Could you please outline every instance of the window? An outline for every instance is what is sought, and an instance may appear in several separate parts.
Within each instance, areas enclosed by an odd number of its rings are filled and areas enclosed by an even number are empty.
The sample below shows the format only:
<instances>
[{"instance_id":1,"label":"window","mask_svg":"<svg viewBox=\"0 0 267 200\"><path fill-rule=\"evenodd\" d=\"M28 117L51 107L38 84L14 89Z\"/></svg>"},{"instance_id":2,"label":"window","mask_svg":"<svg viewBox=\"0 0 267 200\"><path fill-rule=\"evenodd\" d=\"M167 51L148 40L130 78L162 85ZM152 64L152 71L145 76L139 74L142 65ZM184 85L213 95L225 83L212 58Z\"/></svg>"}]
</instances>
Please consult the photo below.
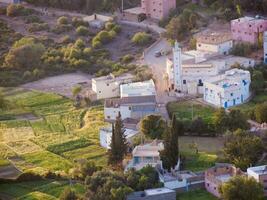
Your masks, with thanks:
<instances>
[{"instance_id":1,"label":"window","mask_svg":"<svg viewBox=\"0 0 267 200\"><path fill-rule=\"evenodd\" d=\"M186 84L186 80L183 80L183 84Z\"/></svg>"},{"instance_id":2,"label":"window","mask_svg":"<svg viewBox=\"0 0 267 200\"><path fill-rule=\"evenodd\" d=\"M101 93L101 91L98 92Z\"/></svg>"},{"instance_id":3,"label":"window","mask_svg":"<svg viewBox=\"0 0 267 200\"><path fill-rule=\"evenodd\" d=\"M129 110L131 110L131 107L129 107Z\"/></svg>"},{"instance_id":4,"label":"window","mask_svg":"<svg viewBox=\"0 0 267 200\"><path fill-rule=\"evenodd\" d=\"M201 47L201 44L197 45L200 47Z\"/></svg>"},{"instance_id":5,"label":"window","mask_svg":"<svg viewBox=\"0 0 267 200\"><path fill-rule=\"evenodd\" d=\"M108 119L110 119L110 116L107 116Z\"/></svg>"},{"instance_id":6,"label":"window","mask_svg":"<svg viewBox=\"0 0 267 200\"><path fill-rule=\"evenodd\" d=\"M109 83L105 84L108 86L109 86Z\"/></svg>"},{"instance_id":7,"label":"window","mask_svg":"<svg viewBox=\"0 0 267 200\"><path fill-rule=\"evenodd\" d=\"M233 93L231 93L231 96L233 96Z\"/></svg>"}]
</instances>

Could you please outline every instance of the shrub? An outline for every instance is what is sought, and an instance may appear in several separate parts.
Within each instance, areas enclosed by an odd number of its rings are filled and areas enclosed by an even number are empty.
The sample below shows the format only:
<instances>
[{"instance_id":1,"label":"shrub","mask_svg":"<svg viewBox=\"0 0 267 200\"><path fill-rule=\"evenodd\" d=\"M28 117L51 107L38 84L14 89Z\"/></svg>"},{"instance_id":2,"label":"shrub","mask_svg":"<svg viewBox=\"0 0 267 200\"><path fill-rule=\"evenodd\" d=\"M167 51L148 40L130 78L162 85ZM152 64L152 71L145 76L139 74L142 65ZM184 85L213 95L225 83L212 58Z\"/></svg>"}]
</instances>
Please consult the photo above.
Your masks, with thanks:
<instances>
[{"instance_id":1,"label":"shrub","mask_svg":"<svg viewBox=\"0 0 267 200\"><path fill-rule=\"evenodd\" d=\"M79 26L76 30L76 33L81 36L85 36L89 34L89 31L87 27L83 26Z\"/></svg>"},{"instance_id":2,"label":"shrub","mask_svg":"<svg viewBox=\"0 0 267 200\"><path fill-rule=\"evenodd\" d=\"M42 24L38 23L33 23L29 25L28 30L28 31L32 33L33 32L37 32L47 30L49 30L49 25L46 23L40 23Z\"/></svg>"},{"instance_id":3,"label":"shrub","mask_svg":"<svg viewBox=\"0 0 267 200\"><path fill-rule=\"evenodd\" d=\"M32 73L35 78L40 78L43 74L44 72L43 71L36 68L35 68Z\"/></svg>"},{"instance_id":4,"label":"shrub","mask_svg":"<svg viewBox=\"0 0 267 200\"><path fill-rule=\"evenodd\" d=\"M32 75L33 74L29 71L25 71L23 75L24 80L25 79L29 79Z\"/></svg>"},{"instance_id":5,"label":"shrub","mask_svg":"<svg viewBox=\"0 0 267 200\"><path fill-rule=\"evenodd\" d=\"M74 45L76 48L83 49L85 48L85 42L81 39L77 39Z\"/></svg>"},{"instance_id":6,"label":"shrub","mask_svg":"<svg viewBox=\"0 0 267 200\"><path fill-rule=\"evenodd\" d=\"M69 24L68 18L64 16L62 16L57 19L57 24L60 25L65 25Z\"/></svg>"},{"instance_id":7,"label":"shrub","mask_svg":"<svg viewBox=\"0 0 267 200\"><path fill-rule=\"evenodd\" d=\"M57 25L52 29L52 33L53 32L57 34L61 34L69 31L72 30L73 26L72 28L72 25L68 25L70 24L66 25Z\"/></svg>"},{"instance_id":8,"label":"shrub","mask_svg":"<svg viewBox=\"0 0 267 200\"><path fill-rule=\"evenodd\" d=\"M134 60L134 57L132 55L128 54L129 55L125 55L125 56L121 58L121 62L124 63L129 63Z\"/></svg>"},{"instance_id":9,"label":"shrub","mask_svg":"<svg viewBox=\"0 0 267 200\"><path fill-rule=\"evenodd\" d=\"M7 16L11 17L20 16L25 16L29 15L33 13L33 10L32 9L24 8L22 5L18 4L10 4L7 8L6 12Z\"/></svg>"},{"instance_id":10,"label":"shrub","mask_svg":"<svg viewBox=\"0 0 267 200\"><path fill-rule=\"evenodd\" d=\"M112 39L116 37L117 33L114 31L113 30L109 31L110 40L111 39Z\"/></svg>"},{"instance_id":11,"label":"shrub","mask_svg":"<svg viewBox=\"0 0 267 200\"><path fill-rule=\"evenodd\" d=\"M66 35L67 36L63 36L60 40L61 43L68 44L72 42L72 38L71 40L70 36Z\"/></svg>"},{"instance_id":12,"label":"shrub","mask_svg":"<svg viewBox=\"0 0 267 200\"><path fill-rule=\"evenodd\" d=\"M43 22L39 17L35 15L30 15L32 16L28 16L24 17L25 23L29 24L30 23L43 23Z\"/></svg>"},{"instance_id":13,"label":"shrub","mask_svg":"<svg viewBox=\"0 0 267 200\"><path fill-rule=\"evenodd\" d=\"M41 175L33 173L34 172L25 172L21 174L16 180L19 182L30 181L34 181L43 180L43 177Z\"/></svg>"},{"instance_id":14,"label":"shrub","mask_svg":"<svg viewBox=\"0 0 267 200\"><path fill-rule=\"evenodd\" d=\"M109 32L105 31L102 31L98 33L96 37L100 39L98 40L102 42L102 43L106 43L110 41L111 37L110 39L110 35Z\"/></svg>"},{"instance_id":15,"label":"shrub","mask_svg":"<svg viewBox=\"0 0 267 200\"><path fill-rule=\"evenodd\" d=\"M92 42L92 47L96 49L102 47L102 43L97 39L99 38L94 38Z\"/></svg>"},{"instance_id":16,"label":"shrub","mask_svg":"<svg viewBox=\"0 0 267 200\"><path fill-rule=\"evenodd\" d=\"M144 32L139 32L135 34L132 38L132 42L137 45L144 45L148 44L151 40L151 35Z\"/></svg>"},{"instance_id":17,"label":"shrub","mask_svg":"<svg viewBox=\"0 0 267 200\"><path fill-rule=\"evenodd\" d=\"M5 7L0 7L0 15L6 15L7 13L7 8Z\"/></svg>"},{"instance_id":18,"label":"shrub","mask_svg":"<svg viewBox=\"0 0 267 200\"><path fill-rule=\"evenodd\" d=\"M92 49L90 48L85 48L83 51L83 53L85 57L89 57L92 53Z\"/></svg>"},{"instance_id":19,"label":"shrub","mask_svg":"<svg viewBox=\"0 0 267 200\"><path fill-rule=\"evenodd\" d=\"M256 107L254 112L255 116L257 122L262 123L267 122L267 102L266 102L262 104L258 104Z\"/></svg>"},{"instance_id":20,"label":"shrub","mask_svg":"<svg viewBox=\"0 0 267 200\"><path fill-rule=\"evenodd\" d=\"M107 22L105 25L105 30L109 31L113 29L114 28L116 24L112 22Z\"/></svg>"},{"instance_id":21,"label":"shrub","mask_svg":"<svg viewBox=\"0 0 267 200\"><path fill-rule=\"evenodd\" d=\"M112 30L116 32L116 33L120 33L121 31L121 26L117 25L115 27L114 26Z\"/></svg>"},{"instance_id":22,"label":"shrub","mask_svg":"<svg viewBox=\"0 0 267 200\"><path fill-rule=\"evenodd\" d=\"M77 27L82 26L88 27L88 23L85 21L83 21L83 19L77 17L73 17L72 20L72 25L77 28Z\"/></svg>"}]
</instances>

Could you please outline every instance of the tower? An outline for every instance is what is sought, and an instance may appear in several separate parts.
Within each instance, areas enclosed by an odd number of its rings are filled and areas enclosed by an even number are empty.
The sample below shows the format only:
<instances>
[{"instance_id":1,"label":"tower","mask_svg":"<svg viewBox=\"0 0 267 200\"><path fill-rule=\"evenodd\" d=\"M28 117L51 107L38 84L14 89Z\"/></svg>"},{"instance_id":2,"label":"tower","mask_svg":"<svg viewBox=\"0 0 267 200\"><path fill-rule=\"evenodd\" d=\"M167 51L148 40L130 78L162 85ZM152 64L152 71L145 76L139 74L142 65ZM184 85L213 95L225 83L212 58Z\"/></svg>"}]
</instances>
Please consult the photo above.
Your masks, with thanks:
<instances>
[{"instance_id":1,"label":"tower","mask_svg":"<svg viewBox=\"0 0 267 200\"><path fill-rule=\"evenodd\" d=\"M267 64L267 31L265 31L263 37L264 37L263 41L264 51L264 63Z\"/></svg>"},{"instance_id":2,"label":"tower","mask_svg":"<svg viewBox=\"0 0 267 200\"><path fill-rule=\"evenodd\" d=\"M182 89L182 51L180 47L178 42L176 40L173 50L173 63L174 79L174 86L175 90L181 91Z\"/></svg>"}]
</instances>

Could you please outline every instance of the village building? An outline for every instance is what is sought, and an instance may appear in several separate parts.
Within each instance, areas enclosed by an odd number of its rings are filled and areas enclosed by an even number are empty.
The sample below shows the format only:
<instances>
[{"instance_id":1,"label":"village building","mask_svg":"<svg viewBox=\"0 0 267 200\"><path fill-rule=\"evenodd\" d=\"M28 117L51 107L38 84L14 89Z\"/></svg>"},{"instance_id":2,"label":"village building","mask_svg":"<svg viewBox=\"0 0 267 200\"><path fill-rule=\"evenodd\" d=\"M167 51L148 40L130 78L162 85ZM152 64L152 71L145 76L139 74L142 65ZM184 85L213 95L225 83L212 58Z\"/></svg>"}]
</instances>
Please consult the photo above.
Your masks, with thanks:
<instances>
[{"instance_id":1,"label":"village building","mask_svg":"<svg viewBox=\"0 0 267 200\"><path fill-rule=\"evenodd\" d=\"M114 18L109 16L102 15L96 14L92 14L94 15L87 16L83 18L83 21L88 22L89 26L92 28L100 29L104 28L106 23L114 20Z\"/></svg>"},{"instance_id":2,"label":"village building","mask_svg":"<svg viewBox=\"0 0 267 200\"><path fill-rule=\"evenodd\" d=\"M207 51L192 50L190 51L182 52L182 49L176 41L173 51L173 55L168 56L166 63L166 69L168 90L171 91L186 93L191 95L202 94L204 93L203 89L204 81L210 78L218 75L223 73L227 70L236 65L245 67L245 68L254 66L256 62L252 59L243 57L229 55L225 56L218 53Z\"/></svg>"},{"instance_id":3,"label":"village building","mask_svg":"<svg viewBox=\"0 0 267 200\"><path fill-rule=\"evenodd\" d=\"M264 191L264 195L267 196L267 165L265 165L261 166L251 167L247 169L247 173L248 177L252 177L256 179L257 181L263 185Z\"/></svg>"},{"instance_id":4,"label":"village building","mask_svg":"<svg viewBox=\"0 0 267 200\"><path fill-rule=\"evenodd\" d=\"M234 40L240 42L248 42L252 44L259 44L260 40L261 42L263 38L263 32L267 30L267 20L262 18L258 16L254 17L250 17L246 16L245 17L239 18L231 21L231 29L232 35Z\"/></svg>"},{"instance_id":5,"label":"village building","mask_svg":"<svg viewBox=\"0 0 267 200\"><path fill-rule=\"evenodd\" d=\"M208 80L204 81L204 93L203 97L205 101L218 107L228 108L234 106L241 104L245 102L249 99L250 95L250 90L251 76L249 71L247 71L239 69L231 69L233 70L226 71L224 74L216 76Z\"/></svg>"},{"instance_id":6,"label":"village building","mask_svg":"<svg viewBox=\"0 0 267 200\"><path fill-rule=\"evenodd\" d=\"M21 0L0 0L0 3L13 4L21 3L23 1Z\"/></svg>"},{"instance_id":7,"label":"village building","mask_svg":"<svg viewBox=\"0 0 267 200\"><path fill-rule=\"evenodd\" d=\"M100 77L92 79L92 92L93 90L92 98L95 98L96 100L110 98L119 97L120 95L120 85L123 84L132 82L134 77L130 74L126 74L116 77L112 74L109 75Z\"/></svg>"},{"instance_id":8,"label":"village building","mask_svg":"<svg viewBox=\"0 0 267 200\"><path fill-rule=\"evenodd\" d=\"M154 82L151 78L151 80L140 82L131 83L123 84L120 85L120 96L121 98L126 97L146 96L154 96L156 95L156 91Z\"/></svg>"},{"instance_id":9,"label":"village building","mask_svg":"<svg viewBox=\"0 0 267 200\"><path fill-rule=\"evenodd\" d=\"M142 191L132 193L127 196L127 200L166 200L176 200L176 192L173 190L166 188L157 188L155 189L150 189Z\"/></svg>"},{"instance_id":10,"label":"village building","mask_svg":"<svg viewBox=\"0 0 267 200\"><path fill-rule=\"evenodd\" d=\"M239 175L244 175L244 173L239 169L230 164L216 164L215 166L205 171L205 186L206 190L215 196L219 198L220 198L219 187L224 183L228 181L233 177Z\"/></svg>"},{"instance_id":11,"label":"village building","mask_svg":"<svg viewBox=\"0 0 267 200\"><path fill-rule=\"evenodd\" d=\"M206 32L199 34L196 39L197 41L196 45L196 49L199 51L204 51L218 53L223 55L227 55L233 47L233 42L232 38L231 33L226 32Z\"/></svg>"},{"instance_id":12,"label":"village building","mask_svg":"<svg viewBox=\"0 0 267 200\"><path fill-rule=\"evenodd\" d=\"M160 20L168 17L170 13L170 11L176 8L176 0L141 0L141 7L137 7L124 10L123 11L123 17L128 20L138 21L142 21L140 19L140 17L144 16L144 18L154 19L156 20Z\"/></svg>"},{"instance_id":13,"label":"village building","mask_svg":"<svg viewBox=\"0 0 267 200\"><path fill-rule=\"evenodd\" d=\"M102 128L101 127L99 135L100 139L100 145L105 148L108 149L112 148L110 147L112 138L112 127L110 126ZM125 128L124 131L125 131L124 134L128 143L128 144L132 144L134 137L140 132L135 129L131 129Z\"/></svg>"},{"instance_id":14,"label":"village building","mask_svg":"<svg viewBox=\"0 0 267 200\"><path fill-rule=\"evenodd\" d=\"M163 143L156 140L155 139L152 143L144 144L136 146L132 152L132 160L126 165L125 170L126 171L133 168L133 169L138 170L139 170L148 165L159 169L162 169L162 162L160 158L160 150L161 152L164 148L164 147Z\"/></svg>"},{"instance_id":15,"label":"village building","mask_svg":"<svg viewBox=\"0 0 267 200\"><path fill-rule=\"evenodd\" d=\"M264 34L264 45L263 43L264 47L264 63L267 64L267 31L265 31Z\"/></svg>"},{"instance_id":16,"label":"village building","mask_svg":"<svg viewBox=\"0 0 267 200\"><path fill-rule=\"evenodd\" d=\"M104 110L105 120L110 122L115 121L120 112L122 120L129 118L136 119L140 119L147 115L157 112L156 94L155 85L152 79L151 81L138 82L134 83L122 84L120 87L120 98L110 99L105 100Z\"/></svg>"},{"instance_id":17,"label":"village building","mask_svg":"<svg viewBox=\"0 0 267 200\"><path fill-rule=\"evenodd\" d=\"M157 105L155 96L137 96L135 97L126 97L113 99L109 99L105 100L104 111L105 120L109 122L114 122L119 113L121 113L121 116L122 120L127 119L125 118L140 119L147 115L155 113L157 110Z\"/></svg>"}]
</instances>

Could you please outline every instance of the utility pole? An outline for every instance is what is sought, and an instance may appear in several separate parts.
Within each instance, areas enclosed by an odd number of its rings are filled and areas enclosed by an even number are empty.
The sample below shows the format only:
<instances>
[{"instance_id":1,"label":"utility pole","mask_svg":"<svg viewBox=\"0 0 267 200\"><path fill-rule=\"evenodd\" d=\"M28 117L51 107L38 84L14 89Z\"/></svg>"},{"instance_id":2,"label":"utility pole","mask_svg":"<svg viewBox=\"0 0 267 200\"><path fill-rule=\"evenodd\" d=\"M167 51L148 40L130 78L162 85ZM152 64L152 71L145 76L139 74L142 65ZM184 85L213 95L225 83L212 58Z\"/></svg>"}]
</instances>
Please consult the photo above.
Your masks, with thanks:
<instances>
[{"instance_id":1,"label":"utility pole","mask_svg":"<svg viewBox=\"0 0 267 200\"><path fill-rule=\"evenodd\" d=\"M121 11L123 14L124 8L124 0L122 0L121 5Z\"/></svg>"}]
</instances>

